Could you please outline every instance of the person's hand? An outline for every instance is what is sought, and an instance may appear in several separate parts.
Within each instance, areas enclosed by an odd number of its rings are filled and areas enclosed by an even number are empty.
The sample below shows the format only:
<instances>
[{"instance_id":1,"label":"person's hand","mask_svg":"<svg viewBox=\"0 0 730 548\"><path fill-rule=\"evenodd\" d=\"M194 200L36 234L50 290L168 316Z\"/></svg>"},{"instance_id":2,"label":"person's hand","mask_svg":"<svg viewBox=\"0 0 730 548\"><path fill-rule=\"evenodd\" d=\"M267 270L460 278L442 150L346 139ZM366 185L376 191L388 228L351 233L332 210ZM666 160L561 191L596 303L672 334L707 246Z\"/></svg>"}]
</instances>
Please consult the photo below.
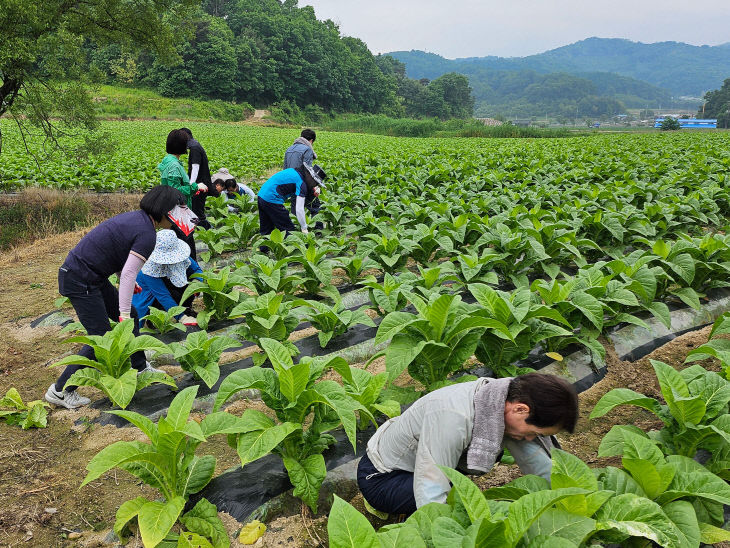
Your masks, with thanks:
<instances>
[{"instance_id":1,"label":"person's hand","mask_svg":"<svg viewBox=\"0 0 730 548\"><path fill-rule=\"evenodd\" d=\"M303 228L302 231L302 233L307 234L308 234L308 230L307 228Z\"/></svg>"},{"instance_id":2,"label":"person's hand","mask_svg":"<svg viewBox=\"0 0 730 548\"><path fill-rule=\"evenodd\" d=\"M140 285L136 283L135 284L135 288L134 286L133 294L138 294L142 292L142 289Z\"/></svg>"},{"instance_id":3,"label":"person's hand","mask_svg":"<svg viewBox=\"0 0 730 548\"><path fill-rule=\"evenodd\" d=\"M317 186L313 189L313 193L315 197L317 197L319 196L321 192L321 188L318 186Z\"/></svg>"},{"instance_id":4,"label":"person's hand","mask_svg":"<svg viewBox=\"0 0 730 548\"><path fill-rule=\"evenodd\" d=\"M120 314L119 319L118 317L119 323L120 323L128 319L130 319L130 315L128 315Z\"/></svg>"},{"instance_id":5,"label":"person's hand","mask_svg":"<svg viewBox=\"0 0 730 548\"><path fill-rule=\"evenodd\" d=\"M209 191L208 190L208 187L204 184L202 183L198 183L197 186L198 190L205 192Z\"/></svg>"},{"instance_id":6,"label":"person's hand","mask_svg":"<svg viewBox=\"0 0 730 548\"><path fill-rule=\"evenodd\" d=\"M184 315L180 318L179 322L186 326L198 326L197 319L195 318L187 315Z\"/></svg>"}]
</instances>

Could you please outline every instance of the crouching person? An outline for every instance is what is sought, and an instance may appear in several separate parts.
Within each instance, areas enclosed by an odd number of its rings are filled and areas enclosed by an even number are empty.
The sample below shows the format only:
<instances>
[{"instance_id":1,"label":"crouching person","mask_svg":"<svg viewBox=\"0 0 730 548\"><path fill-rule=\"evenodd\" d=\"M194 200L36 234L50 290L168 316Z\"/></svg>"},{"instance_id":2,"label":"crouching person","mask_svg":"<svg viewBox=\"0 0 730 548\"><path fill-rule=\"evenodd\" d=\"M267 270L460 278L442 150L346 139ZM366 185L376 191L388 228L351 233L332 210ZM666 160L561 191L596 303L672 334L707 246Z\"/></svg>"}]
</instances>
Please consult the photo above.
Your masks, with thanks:
<instances>
[{"instance_id":1,"label":"crouching person","mask_svg":"<svg viewBox=\"0 0 730 548\"><path fill-rule=\"evenodd\" d=\"M258 193L258 206L261 235L268 235L276 228L283 232L290 232L296 230L287 210L283 205L286 200L294 200L295 214L303 233L308 232L305 214L305 203L308 197L318 196L320 188L325 186L326 173L317 165L311 166L304 164L298 168L289 168L275 174L264 183Z\"/></svg>"},{"instance_id":2,"label":"crouching person","mask_svg":"<svg viewBox=\"0 0 730 548\"><path fill-rule=\"evenodd\" d=\"M142 290L133 296L132 303L139 314L140 318L144 318L149 312L150 307L167 310L179 305L186 307L185 311L177 315L176 319L187 326L197 326L197 321L191 307L194 296L189 297L185 302L180 302L191 276L203 273L197 262L190 257L190 248L188 244L178 238L173 230L160 230L157 235L155 248L137 276L137 283Z\"/></svg>"},{"instance_id":3,"label":"crouching person","mask_svg":"<svg viewBox=\"0 0 730 548\"><path fill-rule=\"evenodd\" d=\"M359 462L357 478L359 487L365 499L374 509L391 514L412 514L418 508L432 502L445 503L451 484L437 466L453 467L463 472L481 474L489 472L506 446L524 474L536 474L549 480L552 465L550 451L554 445L552 436L561 431L573 432L578 416L578 399L575 391L569 383L555 376L533 373L519 377L499 379L482 379L441 388L419 399L400 416L391 419L382 425L368 443L366 455Z\"/></svg>"}]
</instances>

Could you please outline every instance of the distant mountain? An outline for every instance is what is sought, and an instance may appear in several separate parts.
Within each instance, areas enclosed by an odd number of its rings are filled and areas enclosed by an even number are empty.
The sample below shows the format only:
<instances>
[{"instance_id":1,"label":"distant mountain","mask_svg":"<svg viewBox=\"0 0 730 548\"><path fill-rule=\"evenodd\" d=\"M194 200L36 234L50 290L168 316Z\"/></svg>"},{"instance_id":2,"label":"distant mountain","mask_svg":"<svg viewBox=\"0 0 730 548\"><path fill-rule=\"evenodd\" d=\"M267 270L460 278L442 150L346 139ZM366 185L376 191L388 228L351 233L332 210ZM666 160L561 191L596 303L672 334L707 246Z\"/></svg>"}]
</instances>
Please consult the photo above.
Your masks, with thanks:
<instances>
[{"instance_id":1,"label":"distant mountain","mask_svg":"<svg viewBox=\"0 0 730 548\"><path fill-rule=\"evenodd\" d=\"M531 70L542 74L564 72L572 74L601 72L614 73L639 80L669 91L670 95L700 97L703 92L720 88L724 79L730 77L730 42L717 46L695 46L678 42L664 42L649 44L622 39L609 39L593 37L539 54L525 57L504 58L496 56L464 58L449 60L437 55L414 50L409 52L401 51L388 54L406 64L407 75L413 78L434 78L446 72L459 72L468 76L481 69L500 71Z\"/></svg>"}]
</instances>

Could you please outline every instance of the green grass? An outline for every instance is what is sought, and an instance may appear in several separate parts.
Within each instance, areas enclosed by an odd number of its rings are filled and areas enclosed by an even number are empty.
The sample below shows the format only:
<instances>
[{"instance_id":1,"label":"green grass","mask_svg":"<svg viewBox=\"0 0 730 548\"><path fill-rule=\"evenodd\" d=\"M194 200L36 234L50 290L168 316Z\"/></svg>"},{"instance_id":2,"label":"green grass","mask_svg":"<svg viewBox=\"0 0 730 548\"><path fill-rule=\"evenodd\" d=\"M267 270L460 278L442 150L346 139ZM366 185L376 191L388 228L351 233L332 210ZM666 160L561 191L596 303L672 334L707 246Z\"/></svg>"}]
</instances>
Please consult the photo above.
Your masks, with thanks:
<instances>
[{"instance_id":1,"label":"green grass","mask_svg":"<svg viewBox=\"0 0 730 548\"><path fill-rule=\"evenodd\" d=\"M466 137L497 138L549 138L575 136L575 132L570 132L564 129L547 129L528 127L522 127L506 124L499 126L486 126L478 121L470 119L457 119L445 121L434 119L425 119L419 120L403 118L399 119L390 118L383 115L346 115L322 124L325 129L335 131L364 133L402 137Z\"/></svg>"},{"instance_id":2,"label":"green grass","mask_svg":"<svg viewBox=\"0 0 730 548\"><path fill-rule=\"evenodd\" d=\"M102 85L94 89L93 94L98 116L105 119L140 119L214 121L238 121L245 120L253 114L254 110L250 103L234 103L217 100L203 100L184 98L167 98L149 90Z\"/></svg>"}]
</instances>

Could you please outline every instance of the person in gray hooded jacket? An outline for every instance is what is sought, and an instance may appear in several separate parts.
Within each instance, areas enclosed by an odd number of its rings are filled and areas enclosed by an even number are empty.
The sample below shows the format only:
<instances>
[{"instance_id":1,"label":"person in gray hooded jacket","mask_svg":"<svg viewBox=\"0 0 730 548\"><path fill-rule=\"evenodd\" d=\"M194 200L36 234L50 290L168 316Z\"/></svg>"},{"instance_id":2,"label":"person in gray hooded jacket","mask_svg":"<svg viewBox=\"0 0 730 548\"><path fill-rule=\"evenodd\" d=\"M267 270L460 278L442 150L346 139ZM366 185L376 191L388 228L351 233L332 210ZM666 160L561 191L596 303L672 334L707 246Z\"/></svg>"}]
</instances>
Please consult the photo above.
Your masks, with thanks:
<instances>
[{"instance_id":1,"label":"person in gray hooded jacket","mask_svg":"<svg viewBox=\"0 0 730 548\"><path fill-rule=\"evenodd\" d=\"M573 432L578 416L578 400L575 390L567 381L555 376L534 373L513 378L495 379L484 378L441 388L419 399L400 416L391 419L382 425L368 443L366 453L358 465L358 485L366 501L376 510L392 514L411 514L418 508L431 502L445 503L451 484L438 466L455 468L465 472L482 474L490 471L504 447L508 449L524 474L535 474L550 480L551 462L550 451L554 445L552 436L562 430Z\"/></svg>"}]
</instances>

